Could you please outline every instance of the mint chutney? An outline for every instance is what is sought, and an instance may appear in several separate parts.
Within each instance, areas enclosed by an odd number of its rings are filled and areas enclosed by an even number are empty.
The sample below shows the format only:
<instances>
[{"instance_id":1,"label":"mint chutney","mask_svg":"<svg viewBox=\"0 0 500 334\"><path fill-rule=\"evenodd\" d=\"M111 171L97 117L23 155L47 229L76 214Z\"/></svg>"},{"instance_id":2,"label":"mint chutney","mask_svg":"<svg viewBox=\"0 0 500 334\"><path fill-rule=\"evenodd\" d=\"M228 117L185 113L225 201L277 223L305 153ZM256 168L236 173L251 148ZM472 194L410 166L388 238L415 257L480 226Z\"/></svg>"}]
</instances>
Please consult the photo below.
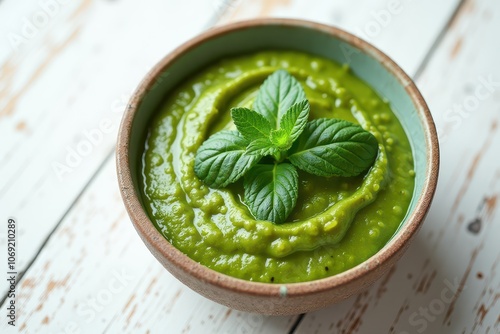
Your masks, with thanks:
<instances>
[{"instance_id":1,"label":"mint chutney","mask_svg":"<svg viewBox=\"0 0 500 334\"><path fill-rule=\"evenodd\" d=\"M412 198L415 174L411 147L403 129L388 103L344 66L327 59L294 51L264 51L221 60L196 74L170 92L150 123L142 161L142 198L152 222L170 243L194 260L212 269L231 276L252 281L282 283L303 282L327 277L347 270L361 263L379 251L391 238L404 218ZM194 170L195 155L200 145L212 134L223 129L235 129L230 117L230 108L239 106L251 108L260 85L268 75L281 68L286 69L300 82L311 105L310 118L338 118L359 124L376 137L379 144L379 153L374 165L360 176L348 178L336 177L326 178L299 172L299 195L296 207L285 223L280 225L256 220L243 202L242 180L224 189L211 189L196 177Z\"/></svg>"}]
</instances>

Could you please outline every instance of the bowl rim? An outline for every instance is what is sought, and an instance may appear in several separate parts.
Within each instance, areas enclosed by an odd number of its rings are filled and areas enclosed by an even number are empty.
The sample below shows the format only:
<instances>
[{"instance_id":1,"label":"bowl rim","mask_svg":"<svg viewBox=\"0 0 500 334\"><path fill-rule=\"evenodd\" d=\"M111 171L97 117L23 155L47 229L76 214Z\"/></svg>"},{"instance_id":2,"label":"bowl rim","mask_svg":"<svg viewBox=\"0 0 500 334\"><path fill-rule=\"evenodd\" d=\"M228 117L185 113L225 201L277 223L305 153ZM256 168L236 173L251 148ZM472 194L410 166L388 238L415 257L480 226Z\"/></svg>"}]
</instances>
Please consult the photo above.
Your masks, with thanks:
<instances>
[{"instance_id":1,"label":"bowl rim","mask_svg":"<svg viewBox=\"0 0 500 334\"><path fill-rule=\"evenodd\" d=\"M374 46L358 37L339 28L307 20L278 18L261 18L241 21L209 29L184 43L165 56L151 69L133 93L124 113L118 133L116 160L120 192L131 220L137 232L165 258L184 272L206 283L235 292L265 297L278 296L282 294L282 286L286 286L286 295L296 297L325 291L349 284L376 270L380 264L388 261L403 249L420 228L431 204L436 189L439 166L439 143L435 125L428 107L421 94L413 81L391 58ZM149 218L142 206L137 192L133 184L129 161L129 147L132 124L142 100L154 85L156 80L172 62L182 55L207 41L232 32L258 27L275 25L312 29L325 33L357 48L376 60L401 83L415 106L424 130L426 149L429 153L427 160L428 165L422 193L413 210L407 218L406 222L378 252L358 265L341 273L317 280L293 283L267 283L250 281L233 277L213 270L193 260L172 245L156 228Z\"/></svg>"}]
</instances>

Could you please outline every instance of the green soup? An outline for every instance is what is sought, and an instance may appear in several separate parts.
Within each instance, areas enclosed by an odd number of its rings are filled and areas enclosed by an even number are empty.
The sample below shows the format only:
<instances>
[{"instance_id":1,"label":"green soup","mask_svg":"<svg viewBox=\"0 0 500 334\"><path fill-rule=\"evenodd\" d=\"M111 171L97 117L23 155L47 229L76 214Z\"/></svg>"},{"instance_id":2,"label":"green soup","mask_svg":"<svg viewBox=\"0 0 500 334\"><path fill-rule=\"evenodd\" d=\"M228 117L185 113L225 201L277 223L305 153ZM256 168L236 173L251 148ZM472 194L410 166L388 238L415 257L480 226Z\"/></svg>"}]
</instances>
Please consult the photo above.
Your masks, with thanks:
<instances>
[{"instance_id":1,"label":"green soup","mask_svg":"<svg viewBox=\"0 0 500 334\"><path fill-rule=\"evenodd\" d=\"M283 283L308 281L333 275L354 267L379 251L393 235L404 218L411 200L414 186L414 171L411 148L404 131L389 105L346 67L326 59L298 52L278 51L266 51L222 60L200 72L171 92L150 124L142 162L143 200L152 221L169 242L197 262L222 273L251 281ZM230 116L230 108L238 106L251 107L259 87L267 76L281 68L286 69L300 82L311 105L310 118L338 118L357 123L374 135L379 143L379 154L373 166L365 174L351 178L325 178L299 172L299 198L296 206L286 223L278 225L255 219L243 202L243 188L240 181L224 189L212 189L203 184L194 174L194 162L197 149L210 135L223 129L234 129Z\"/></svg>"}]
</instances>

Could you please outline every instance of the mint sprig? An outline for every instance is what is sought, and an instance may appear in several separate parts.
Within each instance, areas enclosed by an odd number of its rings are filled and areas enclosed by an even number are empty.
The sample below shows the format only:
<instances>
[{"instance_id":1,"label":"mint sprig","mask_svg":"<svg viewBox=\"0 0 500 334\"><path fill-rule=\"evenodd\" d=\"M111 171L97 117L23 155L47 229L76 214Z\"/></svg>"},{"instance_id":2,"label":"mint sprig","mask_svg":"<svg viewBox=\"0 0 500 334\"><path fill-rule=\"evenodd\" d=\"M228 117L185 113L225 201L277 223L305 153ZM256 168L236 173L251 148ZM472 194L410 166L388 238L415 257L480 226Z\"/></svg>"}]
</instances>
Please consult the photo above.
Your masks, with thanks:
<instances>
[{"instance_id":1,"label":"mint sprig","mask_svg":"<svg viewBox=\"0 0 500 334\"><path fill-rule=\"evenodd\" d=\"M279 224L285 221L295 206L298 196L298 177L297 168L315 175L327 177L336 176L347 177L359 175L373 164L378 152L378 143L375 137L356 124L338 119L320 118L308 122L310 106L303 89L299 82L285 70L278 70L268 77L261 86L253 106L255 110L244 108L231 108L231 116L238 131L223 131L213 134L201 145L196 154L194 169L195 173L204 183L213 188L222 188L244 176L244 200L255 218ZM264 156L272 156L271 162L266 163L260 162Z\"/></svg>"}]
</instances>

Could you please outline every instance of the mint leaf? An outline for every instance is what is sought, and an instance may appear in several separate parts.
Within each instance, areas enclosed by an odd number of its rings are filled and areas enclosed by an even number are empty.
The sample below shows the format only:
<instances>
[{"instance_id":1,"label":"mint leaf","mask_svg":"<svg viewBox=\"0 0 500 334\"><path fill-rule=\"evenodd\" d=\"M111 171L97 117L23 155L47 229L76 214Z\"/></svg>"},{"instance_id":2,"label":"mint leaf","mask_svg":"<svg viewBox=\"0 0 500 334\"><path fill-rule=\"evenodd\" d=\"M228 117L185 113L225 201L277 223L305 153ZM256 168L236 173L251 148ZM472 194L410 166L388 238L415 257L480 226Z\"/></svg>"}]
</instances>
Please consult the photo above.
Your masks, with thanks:
<instances>
[{"instance_id":1,"label":"mint leaf","mask_svg":"<svg viewBox=\"0 0 500 334\"><path fill-rule=\"evenodd\" d=\"M291 145L289 145L288 141L289 137L287 133L284 129L280 129L276 130L271 130L270 140L272 144L273 145L279 149L284 150L285 150L289 149Z\"/></svg>"},{"instance_id":2,"label":"mint leaf","mask_svg":"<svg viewBox=\"0 0 500 334\"><path fill-rule=\"evenodd\" d=\"M281 163L279 164L259 164L249 170L244 179L244 191L245 201L252 213L257 219L270 221L277 224L283 223L287 218L295 206L298 195L298 174L294 166L288 163Z\"/></svg>"},{"instance_id":3,"label":"mint leaf","mask_svg":"<svg viewBox=\"0 0 500 334\"><path fill-rule=\"evenodd\" d=\"M290 74L285 70L278 70L269 76L260 87L258 94L254 103L254 109L268 120L272 128L277 129L284 114L292 105L306 99L305 93L299 82Z\"/></svg>"},{"instance_id":4,"label":"mint leaf","mask_svg":"<svg viewBox=\"0 0 500 334\"><path fill-rule=\"evenodd\" d=\"M276 152L277 148L273 146L273 145L269 139L270 138L260 138L253 141L247 146L246 150L246 154L249 155L258 155L262 157L268 155L272 155Z\"/></svg>"},{"instance_id":5,"label":"mint leaf","mask_svg":"<svg viewBox=\"0 0 500 334\"><path fill-rule=\"evenodd\" d=\"M286 112L282 118L280 122L280 128L285 132L286 136L286 143L285 147L288 146L286 149L288 149L296 139L297 139L304 129L307 123L309 115L310 106L308 100L303 100L292 105Z\"/></svg>"},{"instance_id":6,"label":"mint leaf","mask_svg":"<svg viewBox=\"0 0 500 334\"><path fill-rule=\"evenodd\" d=\"M207 139L200 147L196 153L194 169L196 176L201 179L204 183L213 188L221 188L236 181L241 177L260 160L261 155L249 155L245 154L245 149L249 143L241 134L236 131L225 130L214 134Z\"/></svg>"},{"instance_id":7,"label":"mint leaf","mask_svg":"<svg viewBox=\"0 0 500 334\"><path fill-rule=\"evenodd\" d=\"M231 108L231 116L236 127L243 137L249 141L252 141L256 139L268 138L271 131L271 126L269 122L260 114L250 109L246 108Z\"/></svg>"},{"instance_id":8,"label":"mint leaf","mask_svg":"<svg viewBox=\"0 0 500 334\"><path fill-rule=\"evenodd\" d=\"M341 176L346 177L358 175L370 167L373 163L376 157L378 150L378 143L375 137L370 133L366 131L358 125L342 120L321 118L309 122L289 153L291 153L288 158L293 165L309 173L321 176Z\"/></svg>"}]
</instances>

